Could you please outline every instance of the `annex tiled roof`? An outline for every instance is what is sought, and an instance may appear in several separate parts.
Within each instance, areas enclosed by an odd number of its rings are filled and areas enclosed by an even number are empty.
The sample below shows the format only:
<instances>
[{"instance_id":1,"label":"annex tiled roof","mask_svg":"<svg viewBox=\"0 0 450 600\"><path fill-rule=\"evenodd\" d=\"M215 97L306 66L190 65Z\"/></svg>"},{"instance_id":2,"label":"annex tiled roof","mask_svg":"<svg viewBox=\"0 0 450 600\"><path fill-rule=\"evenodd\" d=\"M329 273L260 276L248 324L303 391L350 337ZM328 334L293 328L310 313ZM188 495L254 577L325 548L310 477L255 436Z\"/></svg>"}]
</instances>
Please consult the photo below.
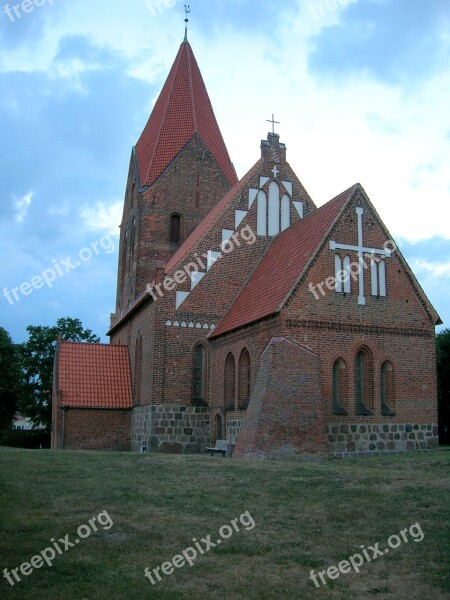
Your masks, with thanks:
<instances>
[{"instance_id":1,"label":"annex tiled roof","mask_svg":"<svg viewBox=\"0 0 450 600\"><path fill-rule=\"evenodd\" d=\"M136 146L136 155L141 187L151 185L196 133L200 135L232 186L237 180L236 172L232 164L221 133L199 68L189 42L183 41L172 68L145 128Z\"/></svg>"},{"instance_id":2,"label":"annex tiled roof","mask_svg":"<svg viewBox=\"0 0 450 600\"><path fill-rule=\"evenodd\" d=\"M275 238L247 283L243 290L210 337L213 338L269 316L279 311L299 278L324 240L328 231L333 224L341 210L359 186L358 184L341 194L285 231Z\"/></svg>"},{"instance_id":3,"label":"annex tiled roof","mask_svg":"<svg viewBox=\"0 0 450 600\"><path fill-rule=\"evenodd\" d=\"M92 344L68 342L60 342L58 348L58 360L57 367L58 389L61 393L61 407L91 408L112 408L125 409L132 408L132 398L128 351L127 347L102 344Z\"/></svg>"}]
</instances>

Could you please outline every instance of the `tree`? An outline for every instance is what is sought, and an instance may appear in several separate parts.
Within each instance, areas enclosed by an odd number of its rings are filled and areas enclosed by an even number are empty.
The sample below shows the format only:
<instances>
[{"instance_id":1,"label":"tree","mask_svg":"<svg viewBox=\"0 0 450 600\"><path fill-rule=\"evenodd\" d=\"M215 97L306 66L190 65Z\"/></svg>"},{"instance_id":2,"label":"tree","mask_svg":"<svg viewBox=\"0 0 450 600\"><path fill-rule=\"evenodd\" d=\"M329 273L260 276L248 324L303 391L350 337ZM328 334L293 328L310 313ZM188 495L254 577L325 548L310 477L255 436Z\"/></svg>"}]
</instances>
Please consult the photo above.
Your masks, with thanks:
<instances>
[{"instance_id":1,"label":"tree","mask_svg":"<svg viewBox=\"0 0 450 600\"><path fill-rule=\"evenodd\" d=\"M53 367L57 339L59 335L64 341L99 343L100 339L91 330L83 329L80 319L60 318L54 327L42 326L27 326L29 337L28 341L22 344L20 350L22 367L24 374L24 382L20 407L23 413L30 417L35 426L40 424L44 425L47 431L51 430L52 406L51 393L52 389Z\"/></svg>"},{"instance_id":2,"label":"tree","mask_svg":"<svg viewBox=\"0 0 450 600\"><path fill-rule=\"evenodd\" d=\"M6 330L0 327L0 432L11 428L14 415L16 411L20 393L21 383L21 372L19 358L19 354L9 335Z\"/></svg>"},{"instance_id":3,"label":"tree","mask_svg":"<svg viewBox=\"0 0 450 600\"><path fill-rule=\"evenodd\" d=\"M438 388L439 431L440 441L441 444L450 444L450 329L445 329L437 335L437 366Z\"/></svg>"}]
</instances>

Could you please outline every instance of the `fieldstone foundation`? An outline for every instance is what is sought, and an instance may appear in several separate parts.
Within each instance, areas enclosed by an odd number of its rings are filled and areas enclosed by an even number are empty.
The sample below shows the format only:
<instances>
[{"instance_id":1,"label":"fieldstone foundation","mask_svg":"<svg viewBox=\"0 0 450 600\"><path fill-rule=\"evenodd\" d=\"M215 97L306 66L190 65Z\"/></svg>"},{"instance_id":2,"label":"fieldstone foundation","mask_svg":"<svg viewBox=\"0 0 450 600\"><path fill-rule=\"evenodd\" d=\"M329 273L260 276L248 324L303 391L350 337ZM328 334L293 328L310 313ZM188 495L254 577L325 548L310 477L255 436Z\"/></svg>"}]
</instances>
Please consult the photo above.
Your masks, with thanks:
<instances>
[{"instance_id":1,"label":"fieldstone foundation","mask_svg":"<svg viewBox=\"0 0 450 600\"><path fill-rule=\"evenodd\" d=\"M351 458L371 456L376 456L382 454L396 454L404 452L437 448L439 444L438 431L438 426L433 424L339 424L327 424L327 431L328 448L330 458Z\"/></svg>"},{"instance_id":2,"label":"fieldstone foundation","mask_svg":"<svg viewBox=\"0 0 450 600\"><path fill-rule=\"evenodd\" d=\"M242 419L231 419L227 420L226 427L227 434L226 438L230 441L231 444L236 444L236 441L241 429L242 425Z\"/></svg>"},{"instance_id":3,"label":"fieldstone foundation","mask_svg":"<svg viewBox=\"0 0 450 600\"><path fill-rule=\"evenodd\" d=\"M191 454L203 452L210 443L210 431L211 421L208 407L183 406L178 404L165 404L163 405L137 407L132 410L131 427L131 451L140 451L142 447L146 447L148 452L156 452L178 454Z\"/></svg>"}]
</instances>

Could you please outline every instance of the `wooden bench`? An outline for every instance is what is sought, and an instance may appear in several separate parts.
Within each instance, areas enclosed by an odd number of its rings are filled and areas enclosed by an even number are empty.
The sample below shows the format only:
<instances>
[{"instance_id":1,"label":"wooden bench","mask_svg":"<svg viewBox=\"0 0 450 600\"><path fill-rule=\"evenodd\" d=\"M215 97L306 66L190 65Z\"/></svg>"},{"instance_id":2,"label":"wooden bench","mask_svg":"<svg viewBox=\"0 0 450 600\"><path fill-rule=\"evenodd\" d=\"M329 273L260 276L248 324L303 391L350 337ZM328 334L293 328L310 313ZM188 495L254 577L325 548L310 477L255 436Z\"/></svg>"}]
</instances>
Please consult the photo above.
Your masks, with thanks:
<instances>
[{"instance_id":1,"label":"wooden bench","mask_svg":"<svg viewBox=\"0 0 450 600\"><path fill-rule=\"evenodd\" d=\"M226 440L216 440L216 442L215 447L207 447L206 450L210 452L210 456L213 456L215 452L216 453L222 453L223 457L226 457L228 450L229 442Z\"/></svg>"}]
</instances>

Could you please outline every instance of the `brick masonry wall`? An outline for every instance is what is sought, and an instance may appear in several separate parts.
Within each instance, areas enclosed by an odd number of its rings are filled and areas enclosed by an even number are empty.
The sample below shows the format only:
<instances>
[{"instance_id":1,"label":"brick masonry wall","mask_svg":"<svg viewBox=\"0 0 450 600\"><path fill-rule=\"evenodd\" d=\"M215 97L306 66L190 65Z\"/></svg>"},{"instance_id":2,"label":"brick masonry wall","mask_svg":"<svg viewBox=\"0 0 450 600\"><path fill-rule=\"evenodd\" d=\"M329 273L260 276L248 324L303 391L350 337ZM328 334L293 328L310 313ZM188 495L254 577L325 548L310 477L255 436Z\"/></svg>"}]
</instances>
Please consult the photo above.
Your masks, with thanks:
<instances>
[{"instance_id":1,"label":"brick masonry wall","mask_svg":"<svg viewBox=\"0 0 450 600\"><path fill-rule=\"evenodd\" d=\"M261 358L261 363L257 379L234 451L234 456L244 458L303 458L326 456L325 430L323 418L323 405L321 395L319 357L305 348L285 338L272 338Z\"/></svg>"},{"instance_id":2,"label":"brick masonry wall","mask_svg":"<svg viewBox=\"0 0 450 600\"><path fill-rule=\"evenodd\" d=\"M387 297L372 296L370 269L364 271L364 292L367 303L363 306L358 304L358 281L351 281L351 293L344 295L328 289L316 299L309 289L309 283L316 285L334 275L334 259L336 252L329 249L329 240L325 240L322 250L304 279L300 282L282 314L289 337L309 347L321 357L322 378L326 423L370 423L433 424L437 422L437 399L435 345L435 326L432 307L426 303L420 289L414 284L410 271L397 250L386 262ZM355 211L357 206L363 206L363 240L367 247L382 248L389 237L373 208L361 192L359 196L348 206L328 238L344 244L355 244L357 240L357 219ZM369 352L372 387L373 415L365 417L356 415L355 405L356 389L356 355L363 346ZM339 357L345 363L346 387L342 404L348 415L344 417L334 415L332 401L333 365ZM393 366L394 392L393 416L383 415L381 409L381 367L386 360ZM356 253L349 251L351 261L356 260Z\"/></svg>"},{"instance_id":3,"label":"brick masonry wall","mask_svg":"<svg viewBox=\"0 0 450 600\"><path fill-rule=\"evenodd\" d=\"M373 329L355 324L345 324L313 321L306 322L287 319L285 323L289 337L310 347L321 356L322 390L325 406L325 422L338 424L355 423L425 423L432 424L437 422L437 412L434 338L422 335L404 335L381 325ZM371 361L373 407L371 416L356 415L356 356L362 345L370 351ZM341 404L348 414L345 416L333 415L333 364L340 357L346 365L347 383ZM392 363L394 370L394 383L395 393L394 402L391 408L394 414L390 416L382 415L381 396L381 368L386 359Z\"/></svg>"},{"instance_id":4,"label":"brick masonry wall","mask_svg":"<svg viewBox=\"0 0 450 600\"><path fill-rule=\"evenodd\" d=\"M138 190L134 161L131 161L125 197L120 239L116 317L127 308L154 278L158 261L165 263L181 244L170 244L170 215L175 214L181 215L181 242L183 242L230 188L230 184L199 135L195 134L191 140L167 167L159 178L150 187ZM122 279L122 264L125 259L126 268ZM132 232L134 218L137 222L134 236ZM127 231L127 244L125 244L125 235Z\"/></svg>"},{"instance_id":5,"label":"brick masonry wall","mask_svg":"<svg viewBox=\"0 0 450 600\"><path fill-rule=\"evenodd\" d=\"M210 413L207 407L182 406L178 404L165 404L163 405L139 407L132 410L131 431L131 451L140 451L142 446L146 446L148 451L175 454L190 454L203 452L210 442Z\"/></svg>"},{"instance_id":6,"label":"brick masonry wall","mask_svg":"<svg viewBox=\"0 0 450 600\"><path fill-rule=\"evenodd\" d=\"M162 326L156 327L156 312L154 304L149 303L136 314L111 336L111 344L122 344L128 346L130 363L130 368L134 403L137 404L136 385L140 384L140 405L156 403L153 397L154 379L158 376L160 355L164 350L165 337ZM137 343L140 336L142 336L142 360L140 374L136 368L136 355Z\"/></svg>"},{"instance_id":7,"label":"brick masonry wall","mask_svg":"<svg viewBox=\"0 0 450 600\"><path fill-rule=\"evenodd\" d=\"M249 188L259 189L259 183L262 176L270 177L275 162L279 158L275 152L271 156L265 157L265 162L255 165L243 179L241 185L235 192L228 205L217 219L212 227L187 255L185 259L180 263L180 267L190 262L195 262L196 256L202 256L209 250L220 251L222 239L222 230L235 230L235 214L237 210L249 212L237 228L237 239L239 243L231 241L233 249L228 255L224 253L180 307L175 316L179 320L211 320L216 322L223 316L234 301L265 251L272 238L264 236L257 236L256 242L250 245L239 236L239 232L248 226L256 235L257 229L257 201L253 202L249 211ZM288 163L278 163L279 174L278 179L279 184L283 180L293 182L293 200L303 200L305 214L313 212L316 208ZM291 202L291 223L297 222L300 218ZM189 291L191 285L187 282L177 286L176 291ZM263 187L268 192L270 180ZM175 291L171 296L175 297Z\"/></svg>"},{"instance_id":8,"label":"brick masonry wall","mask_svg":"<svg viewBox=\"0 0 450 600\"><path fill-rule=\"evenodd\" d=\"M437 442L437 412L435 378L434 337L428 332L416 333L416 337L409 332L401 333L397 329L379 325L376 329L360 324L343 324L326 321L305 322L286 318L300 315L291 309L279 317L260 322L240 331L213 340L214 364L212 370L212 414L225 414L223 406L224 370L226 357L231 351L237 360L244 347L249 350L251 358L251 389L254 390L255 381L259 370L260 356L272 335L283 335L307 347L320 356L321 387L330 456L337 454L346 455L356 452L361 455L423 449L424 441L430 448ZM371 350L373 357L374 391L375 406L373 416L359 416L355 415L355 381L354 364L357 351L363 343ZM346 409L350 413L346 416L333 415L332 388L333 363L340 356L344 357L349 371ZM393 362L395 370L395 414L391 416L381 415L380 386L380 367L387 358ZM357 450L351 450L355 442L361 442ZM330 433L331 426L339 429L339 433ZM232 412L226 419L227 423L234 418ZM329 438L330 435L340 435L339 439ZM378 433L374 428L381 428ZM421 434L425 431L423 440ZM370 438L376 434L377 438Z\"/></svg>"},{"instance_id":9,"label":"brick masonry wall","mask_svg":"<svg viewBox=\"0 0 450 600\"><path fill-rule=\"evenodd\" d=\"M242 239L230 254L222 256L177 311L175 307L175 291L189 291L190 281L170 292L164 291L164 296L144 308L111 337L111 342L129 345L132 378L135 389L135 363L136 343L139 335L143 335L143 355L141 405L182 401L185 405L190 403L192 392L193 352L197 343L203 343L207 352L206 401L212 402L210 367L213 361L208 336L210 330L166 327L166 321L191 322L207 325L218 322L234 300L270 241L267 237L259 237L254 245L249 245ZM220 248L222 229L234 228L235 211L248 209L248 187L258 187L260 175L270 175L274 160L278 160L277 153L273 151L253 174L251 180L242 189L237 189L228 206L219 217L211 229L187 255L177 268L182 268L186 263L195 262L195 257ZM288 164L279 164L279 179L287 179L293 182L295 198L304 200L306 212L314 211L315 207L301 184ZM239 228L249 225L256 232L256 202ZM169 179L164 184L169 190L169 180L175 185L176 177L171 167L164 176ZM186 161L192 151L187 148L182 154L177 160ZM179 165L178 174L190 167L187 162L183 168ZM292 206L292 221L299 218Z\"/></svg>"},{"instance_id":10,"label":"brick masonry wall","mask_svg":"<svg viewBox=\"0 0 450 600\"><path fill-rule=\"evenodd\" d=\"M66 409L64 423L64 449L79 450L130 451L130 427L131 411L116 409L112 410L88 409Z\"/></svg>"},{"instance_id":11,"label":"brick masonry wall","mask_svg":"<svg viewBox=\"0 0 450 600\"><path fill-rule=\"evenodd\" d=\"M327 424L327 436L329 455L334 458L351 458L371 456L376 456L382 454L396 454L409 451L433 449L439 446L438 426L431 424L413 424L385 423L363 425L359 423L355 424L350 423L345 425Z\"/></svg>"}]
</instances>

